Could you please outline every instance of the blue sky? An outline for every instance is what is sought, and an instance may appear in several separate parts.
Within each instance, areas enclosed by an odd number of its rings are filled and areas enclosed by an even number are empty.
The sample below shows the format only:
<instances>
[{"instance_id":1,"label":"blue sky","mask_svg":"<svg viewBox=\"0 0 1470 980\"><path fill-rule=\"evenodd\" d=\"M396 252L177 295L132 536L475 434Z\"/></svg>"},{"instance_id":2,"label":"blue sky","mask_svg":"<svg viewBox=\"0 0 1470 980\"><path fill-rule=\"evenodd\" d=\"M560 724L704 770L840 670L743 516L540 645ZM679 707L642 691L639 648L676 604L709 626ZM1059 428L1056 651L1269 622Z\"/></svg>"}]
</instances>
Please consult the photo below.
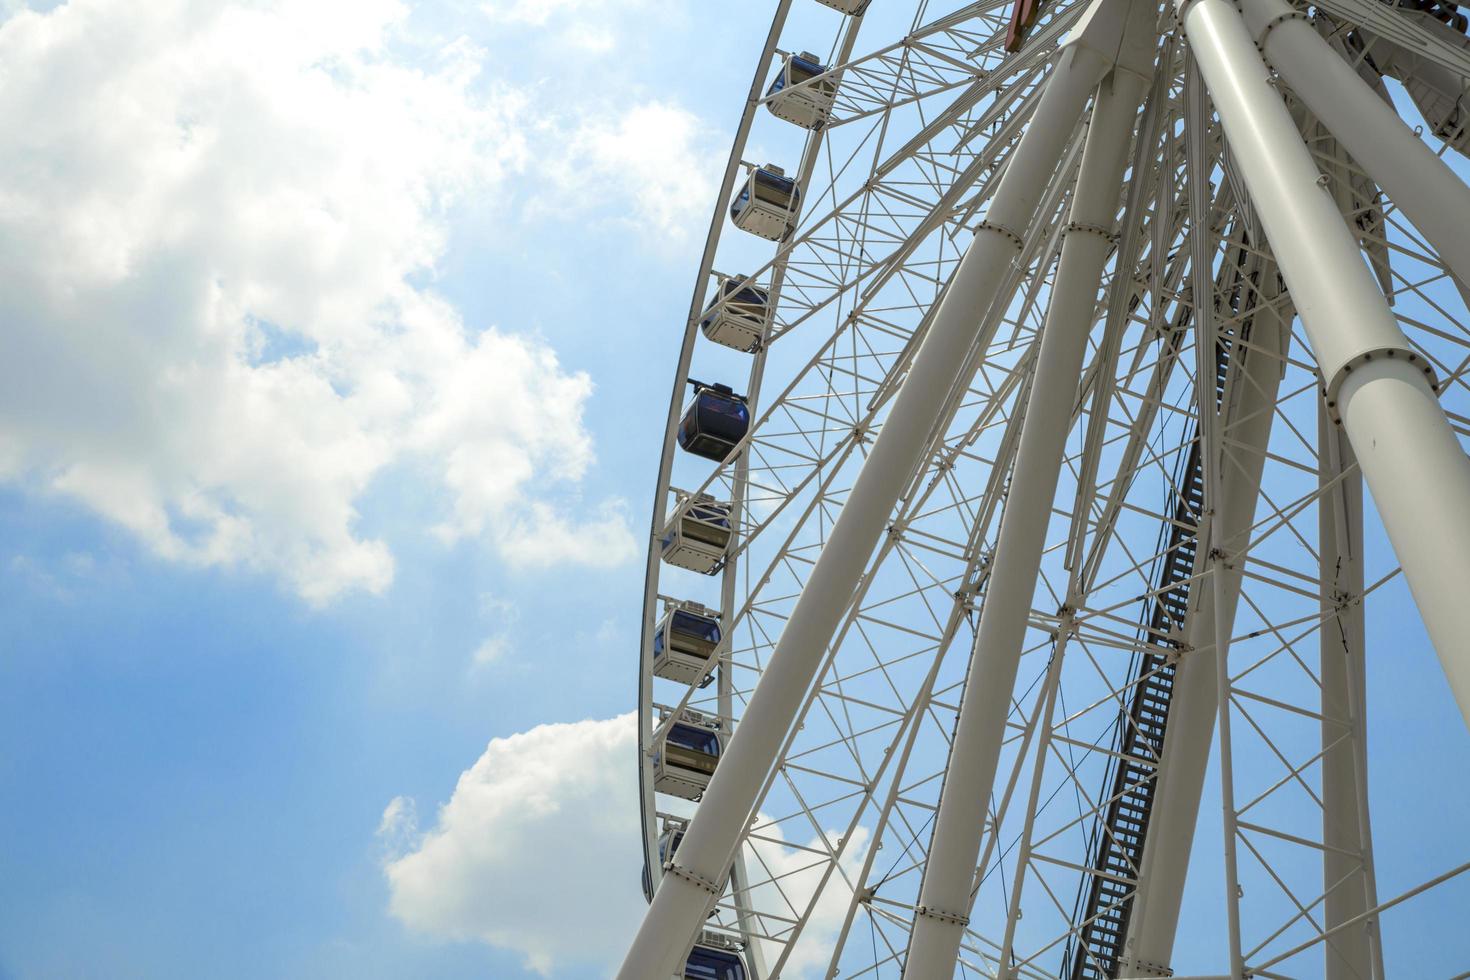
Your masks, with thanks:
<instances>
[{"instance_id":1,"label":"blue sky","mask_svg":"<svg viewBox=\"0 0 1470 980\"><path fill-rule=\"evenodd\" d=\"M0 113L9 135L0 158L0 333L15 349L0 371L0 978L461 977L599 977L640 903L636 876L631 751L610 722L633 707L642 547L670 373L715 182L764 29L767 4L719 21L697 0L448 0L429 4L336 0L0 3ZM1440 740L1453 713L1417 626L1403 626L1401 590L1372 621L1383 648L1420 659L1380 665L1386 724ZM513 785L576 801L579 787L612 785L611 813L495 808ZM1445 771L1413 762L1385 774L1385 799L1433 799L1419 777ZM1459 779L1444 815L1463 824L1470 793ZM1416 856L1431 871L1443 854Z\"/></svg>"},{"instance_id":2,"label":"blue sky","mask_svg":"<svg viewBox=\"0 0 1470 980\"><path fill-rule=\"evenodd\" d=\"M6 787L0 834L0 977L520 977L522 954L425 935L390 917L378 822L395 796L418 799L427 822L489 740L549 722L618 716L631 704L641 571L636 554L656 457L665 388L682 317L729 120L746 88L756 23L738 27L670 87L664 53L698 46L704 33L689 4L116 3L87 0L31 16L12 7L0 43L17 72L1 98L14 112L65 113L95 84L164 126L254 130L165 189L217 230L195 239L207 269L169 244L178 233L129 187L96 172L104 153L122 155L119 168L159 166L157 141L38 125L13 146L7 172L49 170L31 189L41 201L92 194L136 231L120 270L98 243L86 282L12 264L6 288L46 297L7 305L11 341L69 315L57 293L72 287L97 309L137 303L47 354L49 392L97 398L100 415L125 415L118 430L95 418L42 419L51 395L5 398L0 501L0 783ZM248 416L208 428L176 458L142 449L143 490L123 470L85 494L60 490L58 481L109 439L161 442L165 421L128 408L164 382L141 366L128 393L97 392L83 343L141 348L178 339L197 351L192 287L228 277L247 280L238 295L278 288L261 350L230 355L257 366L332 347L337 326L311 325L313 292L325 288L403 318L443 315L472 339L491 328L532 351L519 378L544 412L504 442L530 448L530 476L490 505L456 498L444 451L419 432L386 435L364 422L306 443L315 456L340 437L392 442L371 474L310 473L276 493L242 489L210 447L291 430L292 401L275 402L286 418ZM521 554L475 522L530 521L534 501L554 508L556 522L595 529L586 555L574 541L550 557ZM296 227L289 269L259 258L258 211L332 195L335 228ZM393 563L389 582L346 574L329 595L311 595L302 578L314 558L352 552L353 542L380 542ZM294 139L335 107L363 116L338 120L345 149L317 148L317 174L281 173L280 157L249 142ZM277 189L229 215L189 191L211 169ZM364 155L398 140L373 128L382 118L431 145L400 145L392 174L349 179ZM173 92L147 73L128 23L178 53ZM189 504L203 494L258 538L233 547L216 541L217 516ZM129 485L169 523L165 531L108 510ZM357 514L302 556L281 556L344 503ZM340 236L361 239L358 266L308 268ZM308 78L320 102L293 117L271 92ZM488 432L515 406L490 390L486 417L442 424ZM237 80L261 94L253 108L223 105L217 89ZM662 213L640 214L640 184L673 192ZM367 384L372 370L326 368L335 388ZM301 51L265 54L254 30L294 39ZM403 105L398 89L417 78L435 106ZM410 257L375 210L424 241ZM125 294L153 274L174 281L140 301ZM420 200L393 209L373 195L425 189ZM293 517L285 496L320 496L317 511ZM26 229L12 209L4 249L13 256ZM445 362L420 383L452 388L455 364ZM249 31L218 26L245 7L258 19ZM66 242L59 231L46 248L87 250L85 231ZM155 335L148 312L175 317L166 337ZM310 467L314 462L266 453L271 465ZM619 127L645 125L650 146Z\"/></svg>"}]
</instances>

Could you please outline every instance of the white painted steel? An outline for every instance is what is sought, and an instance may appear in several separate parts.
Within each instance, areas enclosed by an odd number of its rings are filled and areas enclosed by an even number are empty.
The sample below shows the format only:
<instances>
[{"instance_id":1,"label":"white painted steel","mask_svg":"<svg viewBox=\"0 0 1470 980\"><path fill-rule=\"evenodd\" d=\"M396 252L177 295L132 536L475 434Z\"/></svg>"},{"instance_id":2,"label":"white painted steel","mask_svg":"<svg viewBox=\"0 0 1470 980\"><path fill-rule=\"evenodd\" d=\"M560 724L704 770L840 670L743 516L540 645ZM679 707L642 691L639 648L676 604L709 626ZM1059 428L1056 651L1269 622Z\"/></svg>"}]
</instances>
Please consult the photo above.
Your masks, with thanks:
<instances>
[{"instance_id":1,"label":"white painted steel","mask_svg":"<svg viewBox=\"0 0 1470 980\"><path fill-rule=\"evenodd\" d=\"M1120 69L1101 84L1094 105L1050 307L1043 331L1016 461L960 713L904 973L908 978L950 977L969 911L971 887L1009 706L1027 626L1066 437L1101 278L1113 236L1128 148L1147 78ZM1052 88L1085 81L1093 71L1073 65L1074 80L1058 72L1049 83L1047 99L1052 100ZM1032 125L1071 129L1066 118L1043 117L1046 101Z\"/></svg>"},{"instance_id":2,"label":"white painted steel","mask_svg":"<svg viewBox=\"0 0 1470 980\"><path fill-rule=\"evenodd\" d=\"M1186 624L1188 652L1182 654L1175 676L1166 741L1157 778L1153 809L1123 962L1139 970L1167 970L1171 961L1192 846L1216 722L1217 686L1217 618L1224 626L1223 635L1230 636L1240 593L1241 568L1225 568L1220 596L1207 580L1194 590ZM1281 316L1272 316L1268 305L1253 318L1251 350L1237 344L1235 356L1240 358L1233 403L1227 405L1222 427L1230 445L1220 465L1220 488L1211 530L1213 545L1230 554L1244 548L1256 509L1281 380L1287 332ZM1275 269L1268 265L1258 273L1263 301L1278 303ZM1208 562L1208 548L1199 548L1196 567L1202 571Z\"/></svg>"},{"instance_id":3,"label":"white painted steel","mask_svg":"<svg viewBox=\"0 0 1470 980\"><path fill-rule=\"evenodd\" d=\"M998 57L998 39L982 40L1004 3L963 5L952 17L974 21L977 42L960 30L961 45L945 50L925 48L922 2L912 32L883 52L851 63L846 52L833 61L845 83L831 122L802 158L834 161L833 174L850 173L855 191L843 198L833 177L831 216L810 215L797 236L752 277L778 283L786 270L818 287L810 298L797 279L782 310L773 309L767 346L753 359L752 398L759 387L765 350L833 301L837 328L826 343L836 344L858 317L869 317L849 359L830 363L834 377L850 370L852 381L798 390L796 382L770 400L775 408L790 404L813 417L791 416L796 432L753 435L736 461L686 485L716 492L738 512L743 503L776 501L774 513L793 528L817 520L818 528L763 537L775 516L754 505L744 522L732 520L731 535L748 537L727 550L720 609L742 645L726 647L715 698L691 690L673 711L716 702L720 717L740 716L735 745L750 744L738 763L728 750L695 821L703 830L687 838L620 976L659 980L675 974L697 930L711 928L756 954L768 952L777 976L808 960L814 943L833 946L828 976L881 974L904 965L904 953L933 946L933 933L945 936L929 965L917 954L907 962L905 976L948 977L961 962L984 974L1038 980L1054 975L1043 960L1070 944L1082 922L1051 896L1060 924L1043 939L1037 913L1044 866L1088 883L1098 874L1062 831L1107 819L1109 801L1094 798L1095 781L1078 777L1071 754L1081 751L1093 770L1101 757L1125 758L1067 728L1105 716L1134 692L1112 651L1157 652L1156 640L1132 634L1137 604L1149 615L1150 600L1118 595L1127 579L1148 590L1160 557L1139 544L1139 519L1172 520L1172 504L1160 515L1142 476L1167 478L1190 446L1177 427L1199 421L1205 446L1206 504L1168 739L1132 923L1134 932L1166 939L1159 963L1144 960L1135 941L1120 972L1166 976L1212 732L1228 728L1236 694L1248 696L1223 661L1238 605L1242 570L1273 413L1291 399L1311 400L1310 369L1299 355L1290 365L1273 349L1243 366L1234 362L1225 410L1217 421L1209 369L1214 324L1241 323L1241 317L1210 304L1230 294L1213 280L1217 270L1233 270L1241 248L1217 250L1220 234L1248 226L1253 246L1261 247L1258 212L1272 232L1296 235L1284 247L1295 256L1297 298L1313 308L1306 327L1323 366L1330 412L1344 418L1355 442L1402 435L1399 429L1419 413L1438 411L1432 398L1417 405L1409 395L1427 390L1421 377L1385 372L1383 363L1405 361L1412 352L1374 286L1430 297L1425 285L1447 286L1435 263L1458 267L1452 253L1466 242L1420 244L1412 231L1393 241L1394 280L1389 277L1387 239L1397 211L1423 225L1391 188L1382 209L1366 176L1330 170L1326 187L1342 187L1374 222L1368 231L1382 251L1371 255L1381 278L1373 284L1339 219L1336 240L1321 246L1321 213L1308 212L1306 222L1270 197L1266 183L1281 183L1287 197L1325 196L1303 178L1298 126L1285 144L1275 142L1270 118L1263 137L1259 117L1270 117L1269 98L1254 90L1239 99L1246 109L1226 110L1224 147L1194 79L1186 83L1183 103L1175 95L1179 78L1173 36L1164 47L1168 69L1150 106L1164 115L1163 146L1130 120L1104 125L1105 106L1098 105L1086 155L1096 154L1102 129L1122 145L1138 137L1139 208L1130 196L1125 231L1146 245L1122 246L1118 276L1104 306L1107 328L1091 336L1098 354L1085 373L1057 368L1061 320L1088 317L1074 338L1079 353L1088 337L1096 291L1082 288L1080 267L1104 261L1107 229L1066 228L1059 207L1083 146L1076 127L1055 110L1057 85L1032 87L1066 25L1080 25L1062 64L1097 60L1099 76L1119 53L1117 45L1085 43L1126 0L1101 0L1088 6L1062 4L1043 13L1045 44L1031 43L1014 57ZM1357 936L1368 935L1367 970L1381 978L1381 954L1367 925L1376 914L1371 863L1356 868L1356 841L1367 842L1363 739L1329 742L1329 731L1360 725L1362 665L1352 654L1323 662L1321 677L1327 698L1320 746L1315 724L1308 732L1309 752L1323 751L1324 838L1353 860L1345 863L1330 855L1322 875L1346 880L1358 904L1312 903L1311 917L1328 919L1318 930L1332 980L1363 972ZM1309 567L1271 566L1273 546L1251 542L1251 605L1260 614L1257 589L1280 598L1296 589L1297 626L1317 623L1318 554L1307 553ZM1262 526L1276 524L1310 550L1320 538L1322 562L1337 573L1338 589L1352 577L1332 550L1336 542L1360 540L1358 534L1305 531L1312 494L1283 505L1272 484ZM1236 811L1233 793L1251 800L1251 767L1236 756L1238 780L1231 778L1228 738L1219 805L1226 829L1226 880L1239 881L1234 864L1238 819L1243 862L1253 828L1247 816L1256 799ZM915 95L897 87L886 93L873 81L877 67L892 72L895 87L913 75L915 91L947 92L968 84L967 65L974 83L938 114L924 108L918 133L894 109ZM1178 0L1193 42L1207 59L1256 71L1231 39L1221 44L1215 27L1195 16L1213 0ZM1278 932L1243 955L1239 899L1231 888L1228 944L1232 977L1267 969L1284 958L1269 951ZM988 642L1025 635L1029 623L1054 625L1057 638L1044 680L1028 671L1044 654L1045 643L1027 651L1027 681L1017 687L1019 644ZM842 162L829 135L867 116L882 120L871 166L859 153ZM1434 345L1460 343L1465 327L1449 312L1449 325L1404 323L1441 365L1461 363ZM1076 425L1087 416L1087 438L1046 458L1027 433ZM1203 306L1193 377L1180 375L1181 329L1195 296ZM863 309L895 275L921 284L899 303L905 317L884 324L882 299ZM961 665L943 651L971 623L979 627L968 689L958 687ZM1061 540L1047 522L1068 506L1056 500L1060 467L1062 480L1077 474L1076 506ZM822 921L815 911L834 899L849 905L836 943L806 927ZM1361 632L1360 606L1340 610L1320 641L1330 646ZM782 472L793 465L761 456L787 436L811 440L790 454L802 476L788 483ZM1067 700L1090 659L1101 679L1086 696L1093 707L1066 709ZM790 894L776 895L784 885L780 860L810 861L803 882ZM1311 714L1317 708L1315 689L1282 694L1278 708ZM1192 177L1187 207L1177 180L1182 118ZM897 201L897 231L870 235L866 215L881 215ZM876 611L907 585L912 580L912 615ZM1247 631L1237 641L1239 661L1269 641L1269 631ZM1434 450L1440 461L1459 457L1420 432L1403 451ZM969 820L943 819L953 800L967 795L979 801ZM724 883L711 870L730 870L736 878L713 919L703 917ZM969 905L994 908L998 896L1002 915L962 927ZM772 362L783 372L806 354L799 337ZM957 272L951 247L967 228L977 234ZM1383 402L1394 414L1376 430L1361 406ZM931 901L930 886L951 877L956 902ZM953 755L936 774L953 739L954 697L964 691ZM1005 160L1038 103L1048 104L1010 158ZM996 831L982 837L990 792L994 791ZM893 168L912 155L925 161L906 176L893 176ZM1076 818L1059 831L1056 800L1067 810L1075 799ZM1285 22L1264 35L1280 58ZM852 756L835 765L811 761L839 748ZM971 728L995 727L995 737L982 733L978 767ZM1247 932L1260 920L1259 895L1245 879L1254 904ZM1074 784L1070 793L1057 791L1058 763ZM1440 415L1427 422L1429 435L1450 433ZM978 413L973 443L954 441ZM1222 161L1226 171L1223 189L1206 185ZM772 570L792 576L794 585L770 587ZM691 334L687 333L678 381L688 372ZM886 406L892 409L876 445L870 441ZM1024 766L1032 769L1029 791L1016 792ZM1089 159L1077 180L1085 187L1096 175ZM846 488L863 456L869 458L854 490ZM984 844L980 878L974 875L976 840ZM1007 509L992 562L991 552L1003 501ZM1265 328L1259 321L1248 346L1263 346ZM666 446L659 489L667 486L670 446ZM1342 530L1343 514L1329 511L1321 518ZM827 210L820 179L809 197ZM869 105L854 97L850 83L862 82ZM974 599L987 596L978 624L973 619ZM840 226L851 204L857 232ZM1440 494L1444 485L1430 472L1424 483ZM1027 209L1021 188L1040 186ZM1317 447L1343 443L1341 428ZM1269 393L1251 372L1269 371ZM1227 929L1222 920L1209 923L1212 938ZM1247 0L1252 11L1271 7L1269 0ZM1100 875L1127 884L1133 872ZM923 502L934 486L942 488L932 507ZM1058 249L1063 255L1055 279L1049 274ZM1080 226L1091 224L1076 210L1067 217ZM1313 813L1305 836L1315 837L1319 826ZM947 224L941 243L923 241ZM854 665L855 651L871 658L869 666ZM1183 286L1183 270L1193 266L1194 283ZM1397 510L1404 514L1414 496L1407 491ZM1329 138L1311 142L1320 159ZM1078 193L1079 206L1097 200L1092 193ZM848 292L854 301L851 314L840 311ZM822 778L836 788L808 792ZM1027 377L1036 379L1035 396L1027 398ZM1335 63L1302 68L1332 73ZM1277 323L1274 338L1283 347L1285 330ZM1001 771L995 756L1017 760ZM1045 557L1026 563L1045 541ZM1034 215L1038 197L1045 197L1040 221ZM953 168L945 155L962 146ZM1293 380L1278 388L1283 366ZM930 838L929 827L936 813L941 825ZM869 271L851 275L842 262ZM1306 876L1316 886L1315 858ZM939 244L941 260L923 249ZM1152 49L1140 71L1152 71ZM828 521L846 499L835 527ZM822 370L822 354L806 370ZM1047 309L1045 326L1032 311ZM1086 89L1074 100L1079 115ZM886 180L885 197L872 191ZM994 333L1002 321L1014 331ZM778 867L762 867L774 853ZM1463 406L1447 401L1460 419ZM1356 96L1334 93L1345 104ZM924 65L914 74L910 57ZM1360 302L1371 293L1378 306ZM904 145L892 152L889 137ZM1276 457L1286 468L1294 457Z\"/></svg>"},{"instance_id":4,"label":"white painted steel","mask_svg":"<svg viewBox=\"0 0 1470 980\"><path fill-rule=\"evenodd\" d=\"M1020 146L1014 151L986 222L968 249L898 395L742 716L739 736L730 744L679 849L682 872L666 874L618 972L619 980L644 980L672 975L716 895L696 881L721 882L762 785L821 662L842 613L881 534L890 511L913 472L942 405L956 382L978 324L991 304L1017 246L1017 230L1027 225L1086 99L1107 66L1097 53L1076 47L1062 58Z\"/></svg>"},{"instance_id":5,"label":"white painted steel","mask_svg":"<svg viewBox=\"0 0 1470 980\"><path fill-rule=\"evenodd\" d=\"M1470 281L1470 189L1402 120L1390 103L1385 102L1342 57L1338 55L1306 20L1283 0L1243 0L1242 9L1248 26L1269 63L1431 243L1447 266L1464 284Z\"/></svg>"},{"instance_id":6,"label":"white painted steel","mask_svg":"<svg viewBox=\"0 0 1470 980\"><path fill-rule=\"evenodd\" d=\"M1371 862L1371 844L1358 803L1367 774L1358 768L1359 751L1366 736L1365 635L1362 599L1364 586L1362 485L1350 444L1323 411L1319 413L1319 481L1325 489L1318 510L1321 575L1320 586L1324 623L1320 638L1322 701L1322 759L1324 929L1351 922L1378 903L1370 896L1368 866ZM1373 969L1373 933L1366 919L1324 942L1326 980L1360 980L1384 974Z\"/></svg>"},{"instance_id":7,"label":"white painted steel","mask_svg":"<svg viewBox=\"0 0 1470 980\"><path fill-rule=\"evenodd\" d=\"M1188 36L1234 154L1294 300L1326 384L1329 408L1336 408L1352 442L1389 537L1466 722L1470 725L1470 640L1462 625L1463 583L1470 580L1470 466L1422 369L1409 361L1410 348L1331 198L1318 184L1318 172L1239 13L1228 0L1177 0Z\"/></svg>"}]
</instances>

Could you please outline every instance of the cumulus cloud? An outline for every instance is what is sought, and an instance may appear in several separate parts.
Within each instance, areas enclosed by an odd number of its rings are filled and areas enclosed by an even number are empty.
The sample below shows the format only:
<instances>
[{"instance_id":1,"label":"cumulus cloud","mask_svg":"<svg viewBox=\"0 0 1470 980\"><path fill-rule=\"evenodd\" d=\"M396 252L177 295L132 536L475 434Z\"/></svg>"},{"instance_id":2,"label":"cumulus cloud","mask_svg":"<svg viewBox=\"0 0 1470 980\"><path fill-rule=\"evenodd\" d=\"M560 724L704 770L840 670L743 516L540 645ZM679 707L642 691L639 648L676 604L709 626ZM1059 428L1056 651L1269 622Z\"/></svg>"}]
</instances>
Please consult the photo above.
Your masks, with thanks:
<instances>
[{"instance_id":1,"label":"cumulus cloud","mask_svg":"<svg viewBox=\"0 0 1470 980\"><path fill-rule=\"evenodd\" d=\"M384 812L379 838L398 842L385 865L392 914L415 931L447 939L477 941L519 953L529 968L546 975L571 966L615 969L645 907L641 894L635 715L627 714L613 719L542 725L527 732L492 740L478 761L461 776L448 803L440 808L435 827L419 836L413 801L396 797ZM788 915L787 899L804 907L820 880L810 852L785 846L779 828L766 828L751 867L753 877L779 879L782 887L758 886L755 898L762 908ZM819 974L847 907L844 889L836 878L816 904L803 948L790 961L785 975L795 978ZM869 834L859 827L843 863L850 874L860 866Z\"/></svg>"},{"instance_id":2,"label":"cumulus cloud","mask_svg":"<svg viewBox=\"0 0 1470 980\"><path fill-rule=\"evenodd\" d=\"M547 172L558 193L554 204L547 198L537 202L543 207L587 210L606 198L611 188L628 209L623 222L655 237L681 244L706 224L716 191L723 154L719 139L696 115L674 104L655 100L635 105L619 117L588 116L573 127L564 155L550 159Z\"/></svg>"},{"instance_id":3,"label":"cumulus cloud","mask_svg":"<svg viewBox=\"0 0 1470 980\"><path fill-rule=\"evenodd\" d=\"M382 814L376 835L386 859L394 860L418 845L419 837L416 804L411 798L400 796L390 801Z\"/></svg>"},{"instance_id":4,"label":"cumulus cloud","mask_svg":"<svg viewBox=\"0 0 1470 980\"><path fill-rule=\"evenodd\" d=\"M657 0L485 0L481 9L493 20L542 26L553 20L575 18L584 19L591 17L599 20L606 19L611 14L649 6Z\"/></svg>"},{"instance_id":5,"label":"cumulus cloud","mask_svg":"<svg viewBox=\"0 0 1470 980\"><path fill-rule=\"evenodd\" d=\"M0 322L7 352L0 362L0 479L68 497L125 528L163 558L203 566L243 567L279 576L306 599L322 603L348 590L382 591L395 574L390 547L359 529L358 499L390 465L429 482L430 498L445 502L444 538L481 537L510 562L531 565L588 558L566 540L584 533L597 542L596 563L631 556L634 544L615 500L581 506L575 490L594 458L581 415L593 388L587 375L567 371L539 339L465 323L431 288L453 202L500 187L528 160L523 96L508 86L476 82L487 55L468 43L404 55L406 6L394 0L150 0L73 0L50 13L19 12L0 25L0 121L9 135L0 151ZM527 539L545 531L556 546L538 551Z\"/></svg>"},{"instance_id":6,"label":"cumulus cloud","mask_svg":"<svg viewBox=\"0 0 1470 980\"><path fill-rule=\"evenodd\" d=\"M640 862L634 718L631 714L609 720L543 725L524 733L492 740L479 760L460 777L450 801L440 809L436 823L415 849L386 864L393 915L415 930L444 938L479 941L522 954L529 968L545 973L565 964L611 965L620 955L643 905L638 879Z\"/></svg>"},{"instance_id":7,"label":"cumulus cloud","mask_svg":"<svg viewBox=\"0 0 1470 980\"><path fill-rule=\"evenodd\" d=\"M488 667L501 661L510 648L510 638L504 634L493 634L479 644L472 655L472 667L477 668Z\"/></svg>"}]
</instances>

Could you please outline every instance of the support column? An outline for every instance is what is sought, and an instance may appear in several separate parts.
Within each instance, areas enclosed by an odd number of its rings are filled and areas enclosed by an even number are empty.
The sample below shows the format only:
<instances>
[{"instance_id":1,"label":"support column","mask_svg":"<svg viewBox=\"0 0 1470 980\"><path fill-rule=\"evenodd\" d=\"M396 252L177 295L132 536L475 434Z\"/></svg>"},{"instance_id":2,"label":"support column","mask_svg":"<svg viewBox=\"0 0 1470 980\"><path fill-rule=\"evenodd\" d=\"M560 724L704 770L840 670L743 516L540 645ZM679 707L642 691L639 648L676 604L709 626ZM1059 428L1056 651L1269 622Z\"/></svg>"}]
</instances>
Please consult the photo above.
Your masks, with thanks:
<instances>
[{"instance_id":1,"label":"support column","mask_svg":"<svg viewBox=\"0 0 1470 980\"><path fill-rule=\"evenodd\" d=\"M1242 8L1248 28L1266 59L1302 101L1433 245L1449 269L1463 283L1470 284L1470 189L1408 126L1389 103L1385 102L1323 39L1302 13L1281 0L1243 0Z\"/></svg>"},{"instance_id":2,"label":"support column","mask_svg":"<svg viewBox=\"0 0 1470 980\"><path fill-rule=\"evenodd\" d=\"M1156 779L1155 797L1123 959L1123 969L1139 976L1167 977L1216 720L1218 696L1216 657L1229 653L1216 647L1217 617L1227 638L1232 634L1241 581L1240 562L1232 562L1222 575L1219 606L1210 580L1197 584L1187 627L1187 645L1176 670L1164 751ZM1220 491L1212 532L1217 547L1227 555L1237 555L1247 545L1257 503L1284 362L1280 354L1287 340L1286 318L1280 315L1276 265L1266 262L1257 274L1261 308L1252 319L1248 348L1237 343L1234 354L1239 360L1232 404L1226 407L1221 432L1228 447L1221 462Z\"/></svg>"},{"instance_id":3,"label":"support column","mask_svg":"<svg viewBox=\"0 0 1470 980\"><path fill-rule=\"evenodd\" d=\"M1364 578L1362 555L1363 511L1362 484L1350 446L1337 426L1319 412L1319 480L1326 488L1318 504L1321 603L1324 617L1320 638L1321 668L1322 758L1324 928L1331 929L1363 914L1377 902L1369 897L1370 838L1361 824L1359 802L1366 774L1359 770L1360 742L1366 735L1364 673L1365 634L1362 601ZM1369 923L1365 920L1332 936L1324 944L1326 980L1367 980L1373 976Z\"/></svg>"},{"instance_id":4,"label":"support column","mask_svg":"<svg viewBox=\"0 0 1470 980\"><path fill-rule=\"evenodd\" d=\"M695 934L720 891L733 854L767 776L896 501L920 461L928 435L948 394L958 381L978 325L992 302L1050 177L1055 170L1087 98L1109 66L1106 60L1090 49L1074 45L1059 58L1029 127L1011 156L988 213L955 274L919 352L797 602L680 847L677 864L669 867L618 974L619 980L659 980L676 974Z\"/></svg>"},{"instance_id":5,"label":"support column","mask_svg":"<svg viewBox=\"0 0 1470 980\"><path fill-rule=\"evenodd\" d=\"M1343 424L1462 714L1470 725L1470 639L1462 623L1463 583L1470 580L1470 464L1437 400L1429 366L1407 343L1331 198L1319 185L1316 167L1278 93L1270 85L1269 74L1238 11L1229 0L1175 0L1191 46L1319 364L1328 410Z\"/></svg>"},{"instance_id":6,"label":"support column","mask_svg":"<svg viewBox=\"0 0 1470 980\"><path fill-rule=\"evenodd\" d=\"M1127 153L1149 75L1119 66L1098 89L1022 428L1021 437L946 774L904 971L907 980L951 978L968 917L973 879L1010 702L1020 658L1096 299L1116 222Z\"/></svg>"}]
</instances>

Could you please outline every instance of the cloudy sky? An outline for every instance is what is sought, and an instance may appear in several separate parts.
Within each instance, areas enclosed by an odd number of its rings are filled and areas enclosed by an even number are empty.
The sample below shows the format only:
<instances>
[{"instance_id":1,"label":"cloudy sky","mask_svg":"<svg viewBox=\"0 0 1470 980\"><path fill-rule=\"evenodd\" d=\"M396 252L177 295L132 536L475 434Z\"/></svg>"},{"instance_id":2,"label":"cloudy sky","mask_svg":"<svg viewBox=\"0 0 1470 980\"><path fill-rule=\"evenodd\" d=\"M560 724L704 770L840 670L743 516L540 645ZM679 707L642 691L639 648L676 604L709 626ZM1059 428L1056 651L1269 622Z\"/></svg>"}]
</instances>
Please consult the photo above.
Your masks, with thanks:
<instances>
[{"instance_id":1,"label":"cloudy sky","mask_svg":"<svg viewBox=\"0 0 1470 980\"><path fill-rule=\"evenodd\" d=\"M22 3L0 4L0 325L0 786L0 977L496 977L597 975L616 954L639 896L631 742L641 538L655 463L666 389L703 231L764 18L729 26L712 46L697 3L675 0L82 0ZM700 49L698 72L679 53Z\"/></svg>"},{"instance_id":2,"label":"cloudy sky","mask_svg":"<svg viewBox=\"0 0 1470 980\"><path fill-rule=\"evenodd\" d=\"M589 978L607 974L640 911L632 728L642 536L678 338L715 185L767 17L767 3L715 24L705 0L0 0L0 713L0 978ZM1396 674L1381 705L1395 725L1440 732L1451 706L1435 673ZM1380 618L1373 627L1386 649L1423 640L1418 628ZM1416 783L1414 768L1388 767L1385 798Z\"/></svg>"}]
</instances>

